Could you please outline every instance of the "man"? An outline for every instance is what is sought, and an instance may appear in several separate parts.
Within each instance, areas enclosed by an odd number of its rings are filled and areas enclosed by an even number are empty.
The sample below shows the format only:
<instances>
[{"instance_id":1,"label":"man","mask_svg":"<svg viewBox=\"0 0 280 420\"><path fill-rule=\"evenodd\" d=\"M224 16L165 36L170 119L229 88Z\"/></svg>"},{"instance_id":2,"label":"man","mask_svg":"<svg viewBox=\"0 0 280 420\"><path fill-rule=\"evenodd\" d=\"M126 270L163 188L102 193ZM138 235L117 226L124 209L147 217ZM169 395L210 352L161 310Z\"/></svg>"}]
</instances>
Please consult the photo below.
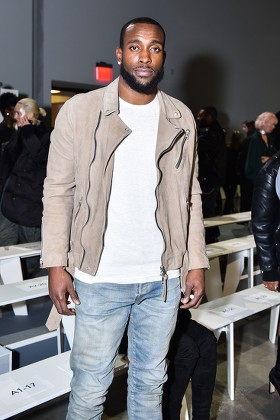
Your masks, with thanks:
<instances>
[{"instance_id":1,"label":"man","mask_svg":"<svg viewBox=\"0 0 280 420\"><path fill-rule=\"evenodd\" d=\"M181 295L179 276L184 293L180 305L186 308L197 307L202 299L204 288L204 269L208 267L208 260L206 256L199 184L196 177L195 128L192 116L187 106L156 89L163 76L165 33L160 24L150 18L136 18L123 26L120 36L120 45L116 50L117 61L121 65L120 77L108 86L88 93L76 96L65 103L58 116L52 137L44 195L42 264L49 270L49 293L59 313L69 315L76 314L74 342L71 355L72 378L68 419L100 419L107 390L112 380L114 365L121 339L128 321L128 356L130 361L128 383L128 414L130 419L161 419L162 386L166 378L165 358L176 321L178 307ZM67 307L68 295L76 305L75 310Z\"/></svg>"},{"instance_id":2,"label":"man","mask_svg":"<svg viewBox=\"0 0 280 420\"><path fill-rule=\"evenodd\" d=\"M257 250L258 262L261 270L263 283L264 287L271 291L280 292L280 248L279 244L280 222L280 214L279 210L280 198L280 150L265 163L256 176L253 193L252 204L252 228ZM278 326L278 342L275 366L269 371L269 383L270 381L269 391L274 393L273 387L275 387L280 396L280 323Z\"/></svg>"},{"instance_id":3,"label":"man","mask_svg":"<svg viewBox=\"0 0 280 420\"><path fill-rule=\"evenodd\" d=\"M197 116L198 132L198 147L199 169L199 175L198 177L202 191L202 197L203 215L205 218L215 216L217 209L217 199L218 201L220 187L224 184L225 179L226 157L226 153L225 134L217 119L218 114L216 109L212 106L202 107ZM217 241L220 233L218 227L206 228L206 243L212 243Z\"/></svg>"}]
</instances>

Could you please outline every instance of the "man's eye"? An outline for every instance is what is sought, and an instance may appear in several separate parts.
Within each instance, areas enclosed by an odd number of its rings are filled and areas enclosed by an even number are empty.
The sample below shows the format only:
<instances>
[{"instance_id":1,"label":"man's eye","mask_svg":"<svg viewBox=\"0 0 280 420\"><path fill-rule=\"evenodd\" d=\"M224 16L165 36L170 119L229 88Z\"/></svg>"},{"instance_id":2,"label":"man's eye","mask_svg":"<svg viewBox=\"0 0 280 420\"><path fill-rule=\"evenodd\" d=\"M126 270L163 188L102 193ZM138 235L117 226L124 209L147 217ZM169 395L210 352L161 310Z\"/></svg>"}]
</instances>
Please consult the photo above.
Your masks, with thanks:
<instances>
[{"instance_id":1,"label":"man's eye","mask_svg":"<svg viewBox=\"0 0 280 420\"><path fill-rule=\"evenodd\" d=\"M157 47L153 47L151 50L154 52L161 52L161 48Z\"/></svg>"}]
</instances>

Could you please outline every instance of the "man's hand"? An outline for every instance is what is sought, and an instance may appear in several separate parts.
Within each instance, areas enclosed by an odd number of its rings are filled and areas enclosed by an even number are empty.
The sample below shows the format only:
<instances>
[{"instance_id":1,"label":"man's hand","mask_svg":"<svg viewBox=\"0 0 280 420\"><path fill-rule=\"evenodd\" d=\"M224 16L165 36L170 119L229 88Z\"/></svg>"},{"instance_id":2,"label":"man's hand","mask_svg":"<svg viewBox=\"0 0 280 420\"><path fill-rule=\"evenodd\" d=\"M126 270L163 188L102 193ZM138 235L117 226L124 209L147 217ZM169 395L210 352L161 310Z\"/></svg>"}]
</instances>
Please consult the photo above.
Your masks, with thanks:
<instances>
[{"instance_id":1,"label":"man's hand","mask_svg":"<svg viewBox=\"0 0 280 420\"><path fill-rule=\"evenodd\" d=\"M185 282L185 291L184 296L181 300L182 305L179 307L183 309L193 308L197 308L201 302L204 294L205 278L204 269L195 269L189 271L186 277ZM193 298L191 299L190 295L193 295Z\"/></svg>"},{"instance_id":2,"label":"man's hand","mask_svg":"<svg viewBox=\"0 0 280 420\"><path fill-rule=\"evenodd\" d=\"M63 315L75 315L75 308L68 308L67 304L70 304L69 297L70 296L73 302L79 306L80 302L73 286L72 278L63 267L49 267L48 270L48 275L49 293L50 297L54 304L58 312Z\"/></svg>"},{"instance_id":3,"label":"man's hand","mask_svg":"<svg viewBox=\"0 0 280 420\"><path fill-rule=\"evenodd\" d=\"M278 291L278 289L279 281L263 281L264 287L272 291Z\"/></svg>"}]
</instances>

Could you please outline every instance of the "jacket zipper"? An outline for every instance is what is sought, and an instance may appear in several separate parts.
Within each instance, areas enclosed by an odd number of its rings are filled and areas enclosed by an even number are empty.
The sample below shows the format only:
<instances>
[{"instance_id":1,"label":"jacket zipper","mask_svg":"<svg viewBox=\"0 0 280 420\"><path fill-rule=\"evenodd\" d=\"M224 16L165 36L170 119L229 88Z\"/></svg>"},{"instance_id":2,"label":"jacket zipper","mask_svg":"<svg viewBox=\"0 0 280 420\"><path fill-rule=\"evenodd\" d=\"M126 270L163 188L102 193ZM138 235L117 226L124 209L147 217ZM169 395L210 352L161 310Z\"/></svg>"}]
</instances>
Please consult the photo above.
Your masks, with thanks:
<instances>
[{"instance_id":1,"label":"jacket zipper","mask_svg":"<svg viewBox=\"0 0 280 420\"><path fill-rule=\"evenodd\" d=\"M89 208L89 204L87 200L88 199L88 195L90 188L90 181L91 183L90 176L90 169L95 159L96 155L96 133L100 123L101 117L101 113L99 113L99 115L96 127L94 133L94 154L89 165L88 187L86 193L86 203L89 210ZM85 250L82 244L82 237L83 231L88 221L89 215L89 211L88 212L87 220L85 220L84 224L81 230L80 240L80 244L83 254L80 260L80 267L81 265L85 254Z\"/></svg>"},{"instance_id":2,"label":"jacket zipper","mask_svg":"<svg viewBox=\"0 0 280 420\"><path fill-rule=\"evenodd\" d=\"M156 194L157 207L155 213L155 217L157 225L162 235L164 243L164 249L162 253L161 258L160 275L161 275L164 286L163 299L166 300L166 284L168 277L166 270L163 263L163 255L166 249L166 240L163 229L160 226L158 222L157 216L158 206L158 196L157 194L158 188L162 178L162 172L159 167L159 162L163 155L167 153L172 149L174 145L178 140L180 136L184 130L181 130L174 138L172 142L169 146L168 148L161 152L159 156L158 157L156 164L159 174L160 172L160 177L158 183L156 187L155 196ZM182 150L180 156L179 161L181 157L181 161L182 159ZM187 137L185 141L184 139L184 144L188 137L187 135Z\"/></svg>"},{"instance_id":3,"label":"jacket zipper","mask_svg":"<svg viewBox=\"0 0 280 420\"><path fill-rule=\"evenodd\" d=\"M175 166L176 168L177 169L178 169L181 163L183 155L183 152L184 146L186 142L189 138L190 131L188 128L185 132L185 135L182 143L180 155L178 160Z\"/></svg>"}]
</instances>

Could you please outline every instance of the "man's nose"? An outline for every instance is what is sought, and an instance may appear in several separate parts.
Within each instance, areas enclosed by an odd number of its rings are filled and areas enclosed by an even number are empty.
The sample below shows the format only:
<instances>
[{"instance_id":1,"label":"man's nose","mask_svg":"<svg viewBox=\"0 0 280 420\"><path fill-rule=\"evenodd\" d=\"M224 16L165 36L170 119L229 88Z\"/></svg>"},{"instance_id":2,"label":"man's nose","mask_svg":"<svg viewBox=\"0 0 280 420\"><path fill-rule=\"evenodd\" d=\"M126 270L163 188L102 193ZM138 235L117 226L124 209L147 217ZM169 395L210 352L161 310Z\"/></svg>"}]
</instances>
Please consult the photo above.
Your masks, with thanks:
<instances>
[{"instance_id":1,"label":"man's nose","mask_svg":"<svg viewBox=\"0 0 280 420\"><path fill-rule=\"evenodd\" d=\"M147 63L151 62L151 56L149 51L145 50L144 50L140 53L139 57L139 61L143 63Z\"/></svg>"}]
</instances>

